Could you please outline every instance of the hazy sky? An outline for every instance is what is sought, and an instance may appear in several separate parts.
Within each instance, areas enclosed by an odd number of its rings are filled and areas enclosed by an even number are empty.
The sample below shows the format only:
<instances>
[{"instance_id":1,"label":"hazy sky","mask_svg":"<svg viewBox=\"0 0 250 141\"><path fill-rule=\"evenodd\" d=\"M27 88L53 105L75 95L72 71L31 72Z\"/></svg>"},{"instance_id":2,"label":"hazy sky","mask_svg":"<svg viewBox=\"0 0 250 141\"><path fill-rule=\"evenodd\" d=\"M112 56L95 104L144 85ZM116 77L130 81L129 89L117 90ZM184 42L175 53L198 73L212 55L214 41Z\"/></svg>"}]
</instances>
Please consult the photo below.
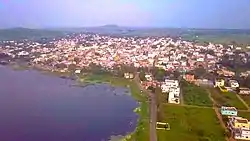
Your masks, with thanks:
<instances>
[{"instance_id":1,"label":"hazy sky","mask_svg":"<svg viewBox=\"0 0 250 141\"><path fill-rule=\"evenodd\" d=\"M0 0L0 27L15 27L19 26L36 28L51 27L72 27L95 26L109 24L115 24L123 26L140 26L163 27L185 27L208 28L250 28L250 0Z\"/></svg>"}]
</instances>

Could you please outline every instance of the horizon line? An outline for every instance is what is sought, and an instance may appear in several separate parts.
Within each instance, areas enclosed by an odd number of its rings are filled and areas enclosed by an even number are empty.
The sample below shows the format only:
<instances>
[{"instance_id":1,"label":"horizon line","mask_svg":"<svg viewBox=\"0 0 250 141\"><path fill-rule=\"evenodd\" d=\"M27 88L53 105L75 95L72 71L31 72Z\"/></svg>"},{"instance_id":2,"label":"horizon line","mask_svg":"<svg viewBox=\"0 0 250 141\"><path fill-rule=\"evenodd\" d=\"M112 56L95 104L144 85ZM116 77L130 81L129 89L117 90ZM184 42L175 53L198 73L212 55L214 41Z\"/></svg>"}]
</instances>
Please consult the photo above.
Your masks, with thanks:
<instances>
[{"instance_id":1,"label":"horizon line","mask_svg":"<svg viewBox=\"0 0 250 141\"><path fill-rule=\"evenodd\" d=\"M144 29L195 29L212 30L250 30L250 28L218 28L200 27L181 27L165 26L166 27L160 26L162 27L156 26L125 26L113 24L106 24L106 25L88 26L57 26L39 27L31 27L19 26L3 28L0 28L0 30L9 29L23 28L26 29L41 29L45 30L52 29L72 29L89 28L97 28L108 27L123 28L127 28Z\"/></svg>"}]
</instances>

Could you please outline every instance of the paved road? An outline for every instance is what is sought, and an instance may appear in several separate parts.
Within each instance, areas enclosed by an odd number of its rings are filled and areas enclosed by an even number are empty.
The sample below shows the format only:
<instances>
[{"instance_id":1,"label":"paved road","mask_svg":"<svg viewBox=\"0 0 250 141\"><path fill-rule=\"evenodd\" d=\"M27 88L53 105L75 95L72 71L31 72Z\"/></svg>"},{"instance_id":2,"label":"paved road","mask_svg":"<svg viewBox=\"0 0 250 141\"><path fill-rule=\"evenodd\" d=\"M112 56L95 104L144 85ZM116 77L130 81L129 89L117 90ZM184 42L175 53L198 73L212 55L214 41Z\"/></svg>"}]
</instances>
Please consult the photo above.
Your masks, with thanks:
<instances>
[{"instance_id":1,"label":"paved road","mask_svg":"<svg viewBox=\"0 0 250 141\"><path fill-rule=\"evenodd\" d=\"M182 78L182 76L179 76L178 79L180 86L179 85L180 89L180 104L183 105L184 105L183 91L182 87L182 83L180 83Z\"/></svg>"},{"instance_id":2,"label":"paved road","mask_svg":"<svg viewBox=\"0 0 250 141\"><path fill-rule=\"evenodd\" d=\"M151 93L150 92L151 97L150 95L151 99L150 108L150 117L151 121L150 126L150 141L157 141L156 125L157 119L157 108L156 104L155 95Z\"/></svg>"},{"instance_id":3,"label":"paved road","mask_svg":"<svg viewBox=\"0 0 250 141\"><path fill-rule=\"evenodd\" d=\"M143 88L140 83L139 74L137 74L135 78L137 84L141 89L142 90L147 94L148 94L150 99L151 99L150 104L150 141L157 141L156 125L157 119L157 109L155 95L149 91Z\"/></svg>"}]
</instances>

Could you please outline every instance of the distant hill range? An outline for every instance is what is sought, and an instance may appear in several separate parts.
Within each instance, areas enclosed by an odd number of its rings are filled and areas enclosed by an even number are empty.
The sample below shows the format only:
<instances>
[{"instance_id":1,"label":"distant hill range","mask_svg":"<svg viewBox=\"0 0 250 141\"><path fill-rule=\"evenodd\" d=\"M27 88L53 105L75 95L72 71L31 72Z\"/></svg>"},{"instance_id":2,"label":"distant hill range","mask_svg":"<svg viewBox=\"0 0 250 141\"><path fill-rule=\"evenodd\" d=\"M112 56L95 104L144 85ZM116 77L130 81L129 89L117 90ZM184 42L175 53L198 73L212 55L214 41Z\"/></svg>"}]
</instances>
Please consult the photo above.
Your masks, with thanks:
<instances>
[{"instance_id":1,"label":"distant hill range","mask_svg":"<svg viewBox=\"0 0 250 141\"><path fill-rule=\"evenodd\" d=\"M0 29L0 40L15 40L28 39L32 39L47 38L61 36L65 35L65 32L61 31L46 30L42 29L37 29L19 28L10 28L8 29Z\"/></svg>"},{"instance_id":2,"label":"distant hill range","mask_svg":"<svg viewBox=\"0 0 250 141\"><path fill-rule=\"evenodd\" d=\"M250 29L206 29L184 28L151 28L141 27L143 28L137 27L125 27L114 25L105 25L103 26L93 27L71 28L56 28L36 29L20 28L4 29L0 30L0 40L6 40L27 39L48 38L53 37L66 35L64 34L69 33L78 33L76 32L95 33L117 36L162 36L181 37L186 40L199 41L204 42L204 41L208 42L223 43L228 44L232 43L243 44L250 44Z\"/></svg>"}]
</instances>

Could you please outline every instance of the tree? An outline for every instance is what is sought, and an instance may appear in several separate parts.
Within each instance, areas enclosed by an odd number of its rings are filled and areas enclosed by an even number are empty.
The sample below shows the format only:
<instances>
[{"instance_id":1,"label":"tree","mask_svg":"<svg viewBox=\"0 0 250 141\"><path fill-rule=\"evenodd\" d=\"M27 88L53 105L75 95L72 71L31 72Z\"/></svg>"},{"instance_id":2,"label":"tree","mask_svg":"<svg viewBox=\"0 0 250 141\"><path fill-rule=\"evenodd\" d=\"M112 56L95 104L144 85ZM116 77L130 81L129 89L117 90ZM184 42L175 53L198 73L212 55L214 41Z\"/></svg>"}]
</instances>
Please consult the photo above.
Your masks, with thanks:
<instances>
[{"instance_id":1,"label":"tree","mask_svg":"<svg viewBox=\"0 0 250 141\"><path fill-rule=\"evenodd\" d=\"M232 40L231 42L230 40L230 44L234 45L235 46L239 45L238 44L236 41Z\"/></svg>"},{"instance_id":2,"label":"tree","mask_svg":"<svg viewBox=\"0 0 250 141\"><path fill-rule=\"evenodd\" d=\"M163 81L165 74L165 70L164 69L154 68L152 69L152 73L155 79L159 81Z\"/></svg>"},{"instance_id":3,"label":"tree","mask_svg":"<svg viewBox=\"0 0 250 141\"><path fill-rule=\"evenodd\" d=\"M207 52L207 54L209 54L213 56L215 55L215 54L214 50L209 49Z\"/></svg>"},{"instance_id":4,"label":"tree","mask_svg":"<svg viewBox=\"0 0 250 141\"><path fill-rule=\"evenodd\" d=\"M174 71L173 74L174 78L177 79L178 79L181 74L179 71Z\"/></svg>"},{"instance_id":5,"label":"tree","mask_svg":"<svg viewBox=\"0 0 250 141\"><path fill-rule=\"evenodd\" d=\"M90 63L89 66L91 72L95 74L99 74L103 72L102 67L99 65L92 63Z\"/></svg>"},{"instance_id":6,"label":"tree","mask_svg":"<svg viewBox=\"0 0 250 141\"><path fill-rule=\"evenodd\" d=\"M74 64L69 64L68 66L68 70L71 71L75 71L77 66Z\"/></svg>"},{"instance_id":7,"label":"tree","mask_svg":"<svg viewBox=\"0 0 250 141\"><path fill-rule=\"evenodd\" d=\"M146 72L142 71L139 73L139 77L141 81L146 81L145 73Z\"/></svg>"},{"instance_id":8,"label":"tree","mask_svg":"<svg viewBox=\"0 0 250 141\"><path fill-rule=\"evenodd\" d=\"M250 88L250 76L249 76L245 78L243 84L243 86L245 86L249 88Z\"/></svg>"},{"instance_id":9,"label":"tree","mask_svg":"<svg viewBox=\"0 0 250 141\"><path fill-rule=\"evenodd\" d=\"M80 58L76 57L75 56L74 61L78 64L80 62Z\"/></svg>"},{"instance_id":10,"label":"tree","mask_svg":"<svg viewBox=\"0 0 250 141\"><path fill-rule=\"evenodd\" d=\"M198 78L199 78L203 77L206 73L206 71L203 66L199 66L198 68L194 69L194 75Z\"/></svg>"},{"instance_id":11,"label":"tree","mask_svg":"<svg viewBox=\"0 0 250 141\"><path fill-rule=\"evenodd\" d=\"M159 121L161 121L163 118L163 111L162 107L163 103L163 97L164 99L161 88L160 87L156 87L155 89L155 93L153 94L155 94L157 109L157 116Z\"/></svg>"},{"instance_id":12,"label":"tree","mask_svg":"<svg viewBox=\"0 0 250 141\"><path fill-rule=\"evenodd\" d=\"M62 69L67 68L67 65L63 63L60 63L55 65L57 67L55 68Z\"/></svg>"}]
</instances>

